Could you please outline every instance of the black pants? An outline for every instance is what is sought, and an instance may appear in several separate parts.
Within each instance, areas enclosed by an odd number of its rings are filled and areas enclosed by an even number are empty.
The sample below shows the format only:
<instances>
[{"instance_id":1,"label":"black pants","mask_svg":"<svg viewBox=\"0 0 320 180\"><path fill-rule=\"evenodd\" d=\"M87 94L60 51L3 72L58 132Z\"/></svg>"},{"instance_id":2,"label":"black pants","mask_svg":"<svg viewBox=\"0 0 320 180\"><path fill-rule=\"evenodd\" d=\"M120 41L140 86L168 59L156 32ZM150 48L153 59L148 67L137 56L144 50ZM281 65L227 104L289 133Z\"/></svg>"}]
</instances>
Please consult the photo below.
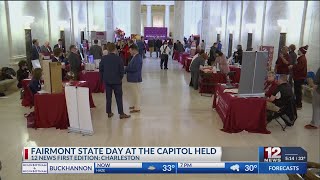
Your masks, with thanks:
<instances>
[{"instance_id":1,"label":"black pants","mask_svg":"<svg viewBox=\"0 0 320 180\"><path fill-rule=\"evenodd\" d=\"M302 106L302 85L304 84L304 80L295 80L294 83L294 87L295 99L296 107L301 108Z\"/></svg>"},{"instance_id":2,"label":"black pants","mask_svg":"<svg viewBox=\"0 0 320 180\"><path fill-rule=\"evenodd\" d=\"M106 90L106 113L108 113L108 114L112 112L111 110L112 98L112 92L114 91L115 96L117 104L118 112L120 115L123 114L124 114L123 109L123 101L122 97L123 95L122 88L122 84L105 84Z\"/></svg>"},{"instance_id":3,"label":"black pants","mask_svg":"<svg viewBox=\"0 0 320 180\"><path fill-rule=\"evenodd\" d=\"M155 47L156 55L157 58L161 55L160 50L160 48L159 47Z\"/></svg>"},{"instance_id":4,"label":"black pants","mask_svg":"<svg viewBox=\"0 0 320 180\"><path fill-rule=\"evenodd\" d=\"M164 54L162 58L161 56L161 61L160 66L162 69L163 65L164 63L164 68L167 69L168 67L168 55L166 54Z\"/></svg>"}]
</instances>

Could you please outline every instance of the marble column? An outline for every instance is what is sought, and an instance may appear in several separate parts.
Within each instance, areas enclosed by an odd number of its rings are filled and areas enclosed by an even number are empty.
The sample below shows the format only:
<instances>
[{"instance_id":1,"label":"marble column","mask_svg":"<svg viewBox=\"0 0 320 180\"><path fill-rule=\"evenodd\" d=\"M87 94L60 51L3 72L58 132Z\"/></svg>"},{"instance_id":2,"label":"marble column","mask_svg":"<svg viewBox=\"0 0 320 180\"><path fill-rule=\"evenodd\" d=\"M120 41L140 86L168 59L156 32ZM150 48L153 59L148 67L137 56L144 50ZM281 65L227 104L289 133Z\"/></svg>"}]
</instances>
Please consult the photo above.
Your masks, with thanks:
<instances>
[{"instance_id":1,"label":"marble column","mask_svg":"<svg viewBox=\"0 0 320 180\"><path fill-rule=\"evenodd\" d=\"M114 31L115 27L114 29L113 14L113 1L105 1L105 27L107 35L107 41L113 42L114 40Z\"/></svg>"},{"instance_id":2,"label":"marble column","mask_svg":"<svg viewBox=\"0 0 320 180\"><path fill-rule=\"evenodd\" d=\"M282 48L286 45L286 34L288 33L280 33L279 45L278 52L278 57L280 53Z\"/></svg>"},{"instance_id":3,"label":"marble column","mask_svg":"<svg viewBox=\"0 0 320 180\"><path fill-rule=\"evenodd\" d=\"M152 27L152 11L151 7L153 7L151 5L147 5L147 27Z\"/></svg>"},{"instance_id":4,"label":"marble column","mask_svg":"<svg viewBox=\"0 0 320 180\"><path fill-rule=\"evenodd\" d=\"M228 57L229 59L232 55L232 53L233 49L232 51L233 41L233 35L231 32L229 35L228 51Z\"/></svg>"},{"instance_id":5,"label":"marble column","mask_svg":"<svg viewBox=\"0 0 320 180\"><path fill-rule=\"evenodd\" d=\"M201 36L200 38L205 41L206 46L211 46L213 43L213 39L210 39L210 38L209 34L214 32L210 31L210 1L203 1L202 7L202 11L201 32Z\"/></svg>"},{"instance_id":6,"label":"marble column","mask_svg":"<svg viewBox=\"0 0 320 180\"><path fill-rule=\"evenodd\" d=\"M141 1L131 1L131 10L130 8L131 14L130 12L131 16L131 34L139 34L140 36L141 32ZM125 36L130 36L130 34L129 34Z\"/></svg>"},{"instance_id":7,"label":"marble column","mask_svg":"<svg viewBox=\"0 0 320 180\"><path fill-rule=\"evenodd\" d=\"M170 29L170 5L166 5L165 10L165 27L167 27L167 34L169 37Z\"/></svg>"},{"instance_id":8,"label":"marble column","mask_svg":"<svg viewBox=\"0 0 320 180\"><path fill-rule=\"evenodd\" d=\"M184 34L184 1L175 1L174 8L174 22L175 26L173 35L174 41L179 40L182 42L183 42Z\"/></svg>"},{"instance_id":9,"label":"marble column","mask_svg":"<svg viewBox=\"0 0 320 180\"><path fill-rule=\"evenodd\" d=\"M253 33L248 33L247 46L247 50L251 50L252 48L252 41Z\"/></svg>"},{"instance_id":10,"label":"marble column","mask_svg":"<svg viewBox=\"0 0 320 180\"><path fill-rule=\"evenodd\" d=\"M26 53L26 57L29 70L30 69L32 68L31 59L32 43L32 38L31 29L25 29L25 41Z\"/></svg>"}]
</instances>

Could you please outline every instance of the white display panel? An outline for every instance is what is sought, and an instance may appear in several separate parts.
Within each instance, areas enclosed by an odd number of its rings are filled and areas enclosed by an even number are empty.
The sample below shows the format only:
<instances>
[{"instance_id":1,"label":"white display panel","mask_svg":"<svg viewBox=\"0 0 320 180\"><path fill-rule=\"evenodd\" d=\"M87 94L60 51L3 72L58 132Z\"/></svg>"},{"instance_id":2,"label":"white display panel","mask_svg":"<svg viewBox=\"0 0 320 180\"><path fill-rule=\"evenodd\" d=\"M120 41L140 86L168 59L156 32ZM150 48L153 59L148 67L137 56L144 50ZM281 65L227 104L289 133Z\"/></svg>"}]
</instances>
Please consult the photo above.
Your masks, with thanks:
<instances>
[{"instance_id":1,"label":"white display panel","mask_svg":"<svg viewBox=\"0 0 320 180\"><path fill-rule=\"evenodd\" d=\"M93 133L93 129L92 125L90 108L89 97L89 88L85 87L78 87L77 90L77 97L78 115L80 127L80 131L83 133L87 134L91 134Z\"/></svg>"},{"instance_id":2,"label":"white display panel","mask_svg":"<svg viewBox=\"0 0 320 180\"><path fill-rule=\"evenodd\" d=\"M72 86L66 86L65 89L65 95L67 107L68 114L70 126L70 128L75 129L79 129L80 127L78 117L78 106L76 102L77 102L77 91L76 87Z\"/></svg>"}]
</instances>

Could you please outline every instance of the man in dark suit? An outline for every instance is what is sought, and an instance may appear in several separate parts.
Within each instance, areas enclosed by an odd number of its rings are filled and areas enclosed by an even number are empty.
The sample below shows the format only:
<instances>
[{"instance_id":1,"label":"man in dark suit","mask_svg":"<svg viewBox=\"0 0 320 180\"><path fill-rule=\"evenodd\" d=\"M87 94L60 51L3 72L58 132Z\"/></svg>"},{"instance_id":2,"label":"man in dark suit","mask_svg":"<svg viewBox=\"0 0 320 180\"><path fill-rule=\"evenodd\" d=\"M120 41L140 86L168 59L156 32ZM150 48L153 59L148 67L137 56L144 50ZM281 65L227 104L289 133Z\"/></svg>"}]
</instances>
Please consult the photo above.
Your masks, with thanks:
<instances>
[{"instance_id":1,"label":"man in dark suit","mask_svg":"<svg viewBox=\"0 0 320 180\"><path fill-rule=\"evenodd\" d=\"M69 49L70 50L70 54L68 58L70 66L70 70L74 75L74 79L77 80L78 80L78 75L81 70L81 59L79 55L77 53L77 47L75 45L71 45Z\"/></svg>"},{"instance_id":2,"label":"man in dark suit","mask_svg":"<svg viewBox=\"0 0 320 180\"><path fill-rule=\"evenodd\" d=\"M62 39L58 39L58 44L54 45L54 50L56 48L60 48L62 51L62 55L60 56L60 60L64 60L66 51L65 47L63 43L63 40Z\"/></svg>"},{"instance_id":3,"label":"man in dark suit","mask_svg":"<svg viewBox=\"0 0 320 180\"><path fill-rule=\"evenodd\" d=\"M38 59L39 61L39 55L41 52L39 45L38 39L33 39L32 43L33 43L31 51L31 60L36 60ZM31 61L28 60L27 65L28 63L28 67L31 71L32 68L32 64Z\"/></svg>"},{"instance_id":4,"label":"man in dark suit","mask_svg":"<svg viewBox=\"0 0 320 180\"><path fill-rule=\"evenodd\" d=\"M93 55L93 59L101 59L102 55L103 55L101 46L98 45L98 40L96 39L94 40L94 44L95 45L91 46L89 51L90 55Z\"/></svg>"},{"instance_id":5,"label":"man in dark suit","mask_svg":"<svg viewBox=\"0 0 320 180\"><path fill-rule=\"evenodd\" d=\"M100 74L102 78L104 81L106 89L106 113L108 114L108 118L110 118L114 115L111 110L112 98L112 91L114 91L118 109L118 112L120 116L120 119L128 118L132 117L131 116L124 113L123 108L123 102L122 95L123 97L122 86L122 81L124 74L124 65L122 59L117 55L116 54L117 50L115 44L114 45L113 43L108 46L108 50L109 54L102 57L99 67Z\"/></svg>"},{"instance_id":6,"label":"man in dark suit","mask_svg":"<svg viewBox=\"0 0 320 180\"><path fill-rule=\"evenodd\" d=\"M63 44L63 40L62 39L58 39L58 44L54 45L54 50L56 48L60 48L64 54L65 52L66 54L66 50L64 45Z\"/></svg>"}]
</instances>

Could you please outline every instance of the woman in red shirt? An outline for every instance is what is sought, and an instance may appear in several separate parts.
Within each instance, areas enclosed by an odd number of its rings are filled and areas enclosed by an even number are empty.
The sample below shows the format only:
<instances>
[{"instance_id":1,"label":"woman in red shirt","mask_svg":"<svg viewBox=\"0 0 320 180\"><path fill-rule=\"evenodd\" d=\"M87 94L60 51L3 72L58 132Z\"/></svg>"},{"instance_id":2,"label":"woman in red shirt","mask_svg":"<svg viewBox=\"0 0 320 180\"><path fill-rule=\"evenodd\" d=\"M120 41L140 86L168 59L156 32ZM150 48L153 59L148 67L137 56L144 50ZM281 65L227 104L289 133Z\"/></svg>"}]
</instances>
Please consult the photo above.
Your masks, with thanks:
<instances>
[{"instance_id":1,"label":"woman in red shirt","mask_svg":"<svg viewBox=\"0 0 320 180\"><path fill-rule=\"evenodd\" d=\"M287 74L288 76L289 72L289 68L288 68L290 64L290 57L288 53L288 47L284 46L282 49L276 62L276 73L279 74Z\"/></svg>"},{"instance_id":2,"label":"woman in red shirt","mask_svg":"<svg viewBox=\"0 0 320 180\"><path fill-rule=\"evenodd\" d=\"M124 65L127 66L129 61L130 52L129 51L129 46L127 42L128 41L126 41L124 46L122 50L123 54Z\"/></svg>"}]
</instances>

